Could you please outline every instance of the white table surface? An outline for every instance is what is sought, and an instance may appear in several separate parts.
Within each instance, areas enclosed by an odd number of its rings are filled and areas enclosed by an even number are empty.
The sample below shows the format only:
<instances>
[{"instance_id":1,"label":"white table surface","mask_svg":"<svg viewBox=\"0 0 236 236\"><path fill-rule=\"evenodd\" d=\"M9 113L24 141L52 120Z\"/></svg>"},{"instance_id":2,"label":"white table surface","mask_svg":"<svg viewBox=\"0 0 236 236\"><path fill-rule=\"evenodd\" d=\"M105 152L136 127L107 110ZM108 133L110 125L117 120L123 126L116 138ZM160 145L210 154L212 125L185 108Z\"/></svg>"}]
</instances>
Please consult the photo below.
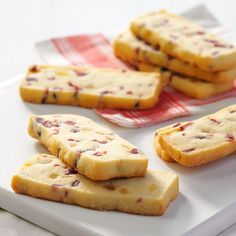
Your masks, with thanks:
<instances>
[{"instance_id":1,"label":"white table surface","mask_svg":"<svg viewBox=\"0 0 236 236\"><path fill-rule=\"evenodd\" d=\"M23 72L31 64L41 62L34 45L35 42L57 36L95 32L103 32L109 34L126 28L132 18L146 11L151 11L164 8L176 13L181 12L193 6L203 2L223 24L229 27L236 35L236 13L235 15L236 4L236 0L206 0L202 1L196 0L158 0L118 0L114 1L110 0L42 0L38 1L34 0L0 0L0 84L13 76ZM40 235L47 236L52 234L28 222L5 211L0 209L0 236L5 235L13 236L20 235L32 235L36 236ZM230 236L236 235L236 224L221 233L220 236Z\"/></svg>"}]
</instances>

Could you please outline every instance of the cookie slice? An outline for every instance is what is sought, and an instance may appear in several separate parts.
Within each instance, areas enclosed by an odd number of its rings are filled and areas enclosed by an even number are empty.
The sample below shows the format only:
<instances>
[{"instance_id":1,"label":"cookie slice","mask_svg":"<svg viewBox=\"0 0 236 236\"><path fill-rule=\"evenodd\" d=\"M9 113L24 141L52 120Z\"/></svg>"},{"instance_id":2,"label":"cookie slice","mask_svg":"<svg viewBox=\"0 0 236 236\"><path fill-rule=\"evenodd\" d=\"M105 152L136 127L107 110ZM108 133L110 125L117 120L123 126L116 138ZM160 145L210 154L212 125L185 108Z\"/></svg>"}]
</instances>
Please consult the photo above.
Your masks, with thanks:
<instances>
[{"instance_id":1,"label":"cookie slice","mask_svg":"<svg viewBox=\"0 0 236 236\"><path fill-rule=\"evenodd\" d=\"M31 116L29 121L28 132L32 137L37 139L49 149L51 153L59 157L63 161L71 167L77 169L81 173L94 180L105 180L113 178L121 177L144 176L147 168L148 160L144 153L135 146L120 137L111 131L100 126L91 120L85 117L74 115L61 114L59 115L53 115Z\"/></svg>"},{"instance_id":2,"label":"cookie slice","mask_svg":"<svg viewBox=\"0 0 236 236\"><path fill-rule=\"evenodd\" d=\"M113 48L116 55L120 58L126 60L132 60L144 63L152 64L158 66L164 67L180 74L186 77L191 77L200 79L216 83L228 83L233 81L236 77L236 67L230 68L231 69L215 72L207 72L202 70L183 61L169 55L157 48L154 48L148 44L143 41L139 39L133 34L129 31L125 31L125 32L116 37L113 44Z\"/></svg>"},{"instance_id":3,"label":"cookie slice","mask_svg":"<svg viewBox=\"0 0 236 236\"><path fill-rule=\"evenodd\" d=\"M11 186L15 192L29 195L33 197L73 204L98 210L114 210L131 213L145 215L162 215L166 210L170 202L176 198L178 194L178 178L175 174L162 171L152 170L148 170L146 176L142 178L116 179L114 180L96 182L89 179L84 176L79 174L73 169L68 168L63 162L54 156L43 154L37 154L27 161L18 173L12 179Z\"/></svg>"},{"instance_id":4,"label":"cookie slice","mask_svg":"<svg viewBox=\"0 0 236 236\"><path fill-rule=\"evenodd\" d=\"M30 68L25 78L20 85L20 95L24 101L35 103L44 103L68 105L73 105L91 108L100 108L133 109L146 109L154 106L158 101L162 87L158 73L150 73L136 72L128 70L102 69L73 67L47 66L41 66L37 65Z\"/></svg>"},{"instance_id":5,"label":"cookie slice","mask_svg":"<svg viewBox=\"0 0 236 236\"><path fill-rule=\"evenodd\" d=\"M155 71L161 74L161 78L164 83L169 85L174 89L179 92L189 97L191 97L197 99L205 99L212 96L228 91L234 88L234 83L233 81L225 83L219 84L221 83L214 83L201 80L187 77L184 77L180 75L176 75L167 70L163 70L159 67L152 65L144 63L136 62L132 61L131 63L135 66L134 67L141 71Z\"/></svg>"},{"instance_id":6,"label":"cookie slice","mask_svg":"<svg viewBox=\"0 0 236 236\"><path fill-rule=\"evenodd\" d=\"M159 48L166 53L201 69L207 71L218 71L228 69L236 66L236 50L235 46L224 41L215 35L211 34L201 27L181 17L162 10L163 11L149 13L134 19L131 24L131 29L134 34L146 42L151 44L155 48Z\"/></svg>"},{"instance_id":7,"label":"cookie slice","mask_svg":"<svg viewBox=\"0 0 236 236\"><path fill-rule=\"evenodd\" d=\"M191 167L194 166L198 166L208 162L216 160L224 157L236 151L236 130L235 126L236 122L236 105L232 105L213 114L204 117L197 120L184 123L177 126L169 130L159 134L159 142L162 148L166 151L168 155L182 165Z\"/></svg>"}]
</instances>

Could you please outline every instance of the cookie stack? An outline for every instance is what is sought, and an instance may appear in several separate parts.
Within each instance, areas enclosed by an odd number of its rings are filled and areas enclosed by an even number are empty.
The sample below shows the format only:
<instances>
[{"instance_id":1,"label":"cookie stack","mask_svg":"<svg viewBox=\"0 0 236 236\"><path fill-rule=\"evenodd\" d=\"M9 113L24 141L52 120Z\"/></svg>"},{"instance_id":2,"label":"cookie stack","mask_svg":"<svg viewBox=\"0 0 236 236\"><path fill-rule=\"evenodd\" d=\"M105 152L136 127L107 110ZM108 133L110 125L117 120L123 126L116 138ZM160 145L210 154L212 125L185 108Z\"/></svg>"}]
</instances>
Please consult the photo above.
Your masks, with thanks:
<instances>
[{"instance_id":1,"label":"cookie stack","mask_svg":"<svg viewBox=\"0 0 236 236\"><path fill-rule=\"evenodd\" d=\"M231 44L225 42L201 27L179 16L170 13L166 11L160 11L143 15L132 21L131 25L129 30L119 35L114 41L113 45L115 54L121 59L137 69L143 71L155 71L161 73L163 80L176 90L188 96L199 99L206 98L229 90L234 87L233 81L236 76L236 48Z\"/></svg>"},{"instance_id":2,"label":"cookie stack","mask_svg":"<svg viewBox=\"0 0 236 236\"><path fill-rule=\"evenodd\" d=\"M155 149L159 157L163 160L169 162L177 162L182 165L190 167L202 165L202 164L222 158L236 151L236 130L235 126L236 116L236 105L232 105L217 112L194 121L178 123L157 130L155 135L154 144Z\"/></svg>"},{"instance_id":3,"label":"cookie stack","mask_svg":"<svg viewBox=\"0 0 236 236\"><path fill-rule=\"evenodd\" d=\"M175 199L178 194L178 177L174 174L162 171L152 170L147 170L148 159L138 148L109 130L98 125L91 120L81 116L62 114L50 115L34 116L30 117L28 129L30 136L36 139L49 149L52 155L44 154L38 154L34 156L28 161L24 165L18 174L13 177L12 182L12 187L15 192L29 195L35 197L72 204L76 204L85 207L101 210L115 210L138 214L149 215L158 215L163 214L171 201Z\"/></svg>"}]
</instances>

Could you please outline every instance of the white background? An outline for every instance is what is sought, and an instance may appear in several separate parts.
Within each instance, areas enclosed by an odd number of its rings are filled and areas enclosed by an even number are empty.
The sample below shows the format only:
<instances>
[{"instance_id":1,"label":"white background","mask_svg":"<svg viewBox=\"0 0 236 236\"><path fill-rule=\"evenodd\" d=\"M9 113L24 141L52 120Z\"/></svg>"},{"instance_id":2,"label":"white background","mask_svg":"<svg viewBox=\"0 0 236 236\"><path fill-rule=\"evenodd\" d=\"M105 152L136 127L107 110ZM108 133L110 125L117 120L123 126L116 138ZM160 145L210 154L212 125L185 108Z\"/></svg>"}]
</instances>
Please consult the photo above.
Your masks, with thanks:
<instances>
[{"instance_id":1,"label":"white background","mask_svg":"<svg viewBox=\"0 0 236 236\"><path fill-rule=\"evenodd\" d=\"M110 35L120 31L128 26L130 20L136 16L146 11L152 11L164 8L176 13L181 12L198 4L204 2L205 4L223 24L227 26L236 34L236 0L207 0L203 1L193 0L135 0L53 0L42 0L38 1L34 0L0 0L0 83L6 81L13 76L24 72L29 65L41 61L34 47L34 43L46 39L59 36L83 33L102 32L106 33ZM19 235L51 235L51 234L0 209L0 235L8 235L12 236ZM236 226L233 226L220 235L223 236L236 235Z\"/></svg>"}]
</instances>

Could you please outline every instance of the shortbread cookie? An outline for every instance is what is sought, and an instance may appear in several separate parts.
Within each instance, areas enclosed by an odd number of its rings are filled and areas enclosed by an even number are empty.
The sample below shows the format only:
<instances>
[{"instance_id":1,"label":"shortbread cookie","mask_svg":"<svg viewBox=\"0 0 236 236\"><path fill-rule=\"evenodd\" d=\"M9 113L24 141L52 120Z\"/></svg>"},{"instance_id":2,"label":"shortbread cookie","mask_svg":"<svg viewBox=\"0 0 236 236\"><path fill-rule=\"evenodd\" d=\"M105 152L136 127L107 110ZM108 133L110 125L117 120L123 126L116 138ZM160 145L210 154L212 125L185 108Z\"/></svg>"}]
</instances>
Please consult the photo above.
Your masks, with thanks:
<instances>
[{"instance_id":1,"label":"shortbread cookie","mask_svg":"<svg viewBox=\"0 0 236 236\"><path fill-rule=\"evenodd\" d=\"M159 76L157 73L143 73L126 70L104 69L70 67L48 66L32 66L29 70L25 78L20 85L20 93L23 100L28 102L37 103L47 103L58 104L75 105L92 108L105 108L130 109L144 109L152 107L158 102L160 92L162 88Z\"/></svg>"},{"instance_id":2,"label":"shortbread cookie","mask_svg":"<svg viewBox=\"0 0 236 236\"><path fill-rule=\"evenodd\" d=\"M166 11L160 11L158 12L153 12L136 18L131 24L131 29L134 34L153 46L177 58L201 69L207 71L217 71L227 69L236 66L236 50L234 45L227 43L220 39L215 35L211 34L201 27L179 16L169 13Z\"/></svg>"},{"instance_id":3,"label":"shortbread cookie","mask_svg":"<svg viewBox=\"0 0 236 236\"><path fill-rule=\"evenodd\" d=\"M168 155L179 163L185 166L196 166L215 160L222 158L236 151L236 139L235 141L236 133L236 105L233 105L221 110L216 113L209 115L194 121L187 122L184 124L180 124L168 131L159 134L159 141L162 148L166 151Z\"/></svg>"},{"instance_id":4,"label":"shortbread cookie","mask_svg":"<svg viewBox=\"0 0 236 236\"><path fill-rule=\"evenodd\" d=\"M169 71L163 70L160 72L160 68L153 65L133 61L133 64L135 64L135 68L140 70L143 71L156 71L160 73L161 73L162 80L164 81L177 91L187 96L197 99L205 99L212 96L231 90L234 86L234 82L233 81L226 83L222 84L209 82L192 78L187 77L183 77L180 75L176 75L172 73Z\"/></svg>"},{"instance_id":5,"label":"shortbread cookie","mask_svg":"<svg viewBox=\"0 0 236 236\"><path fill-rule=\"evenodd\" d=\"M118 177L144 176L147 168L148 160L144 153L136 147L109 130L98 125L89 119L81 116L62 114L58 115L30 116L28 131L32 137L37 139L49 149L51 153L59 157L63 161L71 167L77 169L81 173L94 180L105 180Z\"/></svg>"},{"instance_id":6,"label":"shortbread cookie","mask_svg":"<svg viewBox=\"0 0 236 236\"><path fill-rule=\"evenodd\" d=\"M119 35L114 41L113 46L115 54L121 59L132 60L155 65L167 68L173 71L181 74L186 77L188 76L204 80L216 83L232 82L232 80L236 78L236 66L227 70L215 72L208 72L201 70L196 67L192 66L187 63L183 61L173 57L165 53L159 49L155 49L141 40L136 37L130 31L126 31Z\"/></svg>"},{"instance_id":7,"label":"shortbread cookie","mask_svg":"<svg viewBox=\"0 0 236 236\"><path fill-rule=\"evenodd\" d=\"M43 154L37 154L25 163L20 172L13 177L11 185L15 192L29 195L33 197L68 203L99 210L116 210L131 213L146 215L160 215L165 212L170 202L176 198L178 194L178 178L175 174L163 171L152 170L148 170L146 176L142 178L116 179L115 180L95 182L78 173L73 169L68 168L63 162L54 156Z\"/></svg>"}]
</instances>

